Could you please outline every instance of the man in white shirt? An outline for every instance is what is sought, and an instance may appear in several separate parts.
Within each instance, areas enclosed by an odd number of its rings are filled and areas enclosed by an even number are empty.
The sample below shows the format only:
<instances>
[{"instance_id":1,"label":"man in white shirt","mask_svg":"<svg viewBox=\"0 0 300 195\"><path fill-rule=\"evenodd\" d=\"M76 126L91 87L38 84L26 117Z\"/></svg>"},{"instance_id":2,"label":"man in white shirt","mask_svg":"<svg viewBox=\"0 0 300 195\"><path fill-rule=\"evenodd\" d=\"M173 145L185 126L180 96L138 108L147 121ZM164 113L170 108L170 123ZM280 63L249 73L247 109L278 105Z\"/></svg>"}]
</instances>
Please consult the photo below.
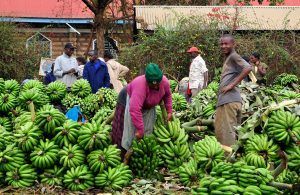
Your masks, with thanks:
<instances>
[{"instance_id":1,"label":"man in white shirt","mask_svg":"<svg viewBox=\"0 0 300 195\"><path fill-rule=\"evenodd\" d=\"M196 47L191 47L187 52L189 53L192 59L192 62L190 66L189 79L189 88L191 91L191 97L195 97L198 93L201 90L207 86L208 78L208 70L206 67L205 61L203 59L200 55L200 52L198 48Z\"/></svg>"},{"instance_id":2,"label":"man in white shirt","mask_svg":"<svg viewBox=\"0 0 300 195\"><path fill-rule=\"evenodd\" d=\"M75 48L72 44L73 43L67 43L64 48L64 52L61 56L57 57L55 61L54 72L54 76L56 76L57 80L59 80L65 83L69 89L76 80L78 75L78 64L76 58L72 56L74 52Z\"/></svg>"}]
</instances>

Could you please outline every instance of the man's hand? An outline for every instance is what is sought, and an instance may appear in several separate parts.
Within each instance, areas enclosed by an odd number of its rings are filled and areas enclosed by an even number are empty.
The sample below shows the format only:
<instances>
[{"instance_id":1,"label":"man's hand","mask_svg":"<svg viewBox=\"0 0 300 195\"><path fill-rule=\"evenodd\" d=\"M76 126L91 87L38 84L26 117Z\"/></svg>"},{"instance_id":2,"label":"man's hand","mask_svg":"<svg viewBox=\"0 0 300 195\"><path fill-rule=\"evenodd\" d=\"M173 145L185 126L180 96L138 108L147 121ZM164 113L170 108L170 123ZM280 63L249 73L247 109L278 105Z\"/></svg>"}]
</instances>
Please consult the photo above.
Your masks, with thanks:
<instances>
[{"instance_id":1,"label":"man's hand","mask_svg":"<svg viewBox=\"0 0 300 195\"><path fill-rule=\"evenodd\" d=\"M75 73L77 71L73 68L69 70L68 73L70 74L71 73Z\"/></svg>"},{"instance_id":2,"label":"man's hand","mask_svg":"<svg viewBox=\"0 0 300 195\"><path fill-rule=\"evenodd\" d=\"M226 86L221 89L221 92L224 94L233 89L235 87L231 84L230 84Z\"/></svg>"},{"instance_id":3,"label":"man's hand","mask_svg":"<svg viewBox=\"0 0 300 195\"><path fill-rule=\"evenodd\" d=\"M141 133L138 129L135 134L136 138L138 139L142 139L144 135L145 134Z\"/></svg>"}]
</instances>

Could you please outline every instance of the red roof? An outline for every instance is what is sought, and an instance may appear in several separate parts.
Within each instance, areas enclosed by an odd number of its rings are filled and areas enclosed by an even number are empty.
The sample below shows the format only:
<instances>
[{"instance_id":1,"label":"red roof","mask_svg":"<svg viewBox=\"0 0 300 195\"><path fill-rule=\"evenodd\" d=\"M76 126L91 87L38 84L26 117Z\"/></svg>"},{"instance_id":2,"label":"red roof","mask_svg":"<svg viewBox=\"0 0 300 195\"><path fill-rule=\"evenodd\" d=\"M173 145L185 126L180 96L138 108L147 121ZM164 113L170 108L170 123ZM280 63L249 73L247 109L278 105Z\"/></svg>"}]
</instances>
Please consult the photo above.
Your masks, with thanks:
<instances>
[{"instance_id":1,"label":"red roof","mask_svg":"<svg viewBox=\"0 0 300 195\"><path fill-rule=\"evenodd\" d=\"M288 6L300 6L300 0L284 0L284 3L281 5ZM260 5L257 0L255 1L251 1L250 4L254 6L260 6ZM231 5L233 5L237 3L237 0L228 0L228 3ZM264 6L269 5L270 1L268 0L264 0L262 5Z\"/></svg>"},{"instance_id":2,"label":"red roof","mask_svg":"<svg viewBox=\"0 0 300 195\"><path fill-rule=\"evenodd\" d=\"M92 18L93 14L90 10L86 8L85 4L80 0L0 0L0 16L11 17L21 17L44 18Z\"/></svg>"}]
</instances>

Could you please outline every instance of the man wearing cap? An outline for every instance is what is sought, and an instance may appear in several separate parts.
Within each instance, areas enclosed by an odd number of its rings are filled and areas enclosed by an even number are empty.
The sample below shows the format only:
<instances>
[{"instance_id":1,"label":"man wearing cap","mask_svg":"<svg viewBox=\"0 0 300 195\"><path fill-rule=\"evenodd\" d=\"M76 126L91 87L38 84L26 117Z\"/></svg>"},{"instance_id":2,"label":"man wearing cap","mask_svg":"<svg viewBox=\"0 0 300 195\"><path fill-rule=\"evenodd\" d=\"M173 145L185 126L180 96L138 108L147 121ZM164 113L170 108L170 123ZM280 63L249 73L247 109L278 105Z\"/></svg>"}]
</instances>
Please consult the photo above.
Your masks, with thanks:
<instances>
[{"instance_id":1,"label":"man wearing cap","mask_svg":"<svg viewBox=\"0 0 300 195\"><path fill-rule=\"evenodd\" d=\"M109 75L107 66L104 61L98 59L98 56L97 51L93 50L88 53L90 61L85 65L83 72L83 78L89 81L90 84L92 89L92 93L96 93L97 92L99 88L109 88L110 86L110 77Z\"/></svg>"},{"instance_id":2,"label":"man wearing cap","mask_svg":"<svg viewBox=\"0 0 300 195\"><path fill-rule=\"evenodd\" d=\"M146 66L145 74L137 77L121 90L118 97L117 107L116 108L112 126L112 142L118 146L122 151L122 157L130 147L134 138L141 139L145 135L151 134L153 130L156 118L155 110L155 106L159 105L161 101L163 101L167 112L167 116L165 120L171 120L172 116L172 98L169 81L163 74L157 64L151 63Z\"/></svg>"},{"instance_id":3,"label":"man wearing cap","mask_svg":"<svg viewBox=\"0 0 300 195\"><path fill-rule=\"evenodd\" d=\"M72 44L73 43L67 43L64 48L64 53L60 56L56 58L53 72L56 79L61 81L65 83L69 89L76 80L78 75L78 64L76 58L72 56L74 52L75 48Z\"/></svg>"},{"instance_id":4,"label":"man wearing cap","mask_svg":"<svg viewBox=\"0 0 300 195\"><path fill-rule=\"evenodd\" d=\"M189 88L191 92L191 97L195 97L198 93L201 90L207 86L208 78L208 70L206 67L205 61L203 59L200 55L200 52L198 48L196 47L191 47L187 52L189 53L192 59L192 62L190 66L189 79Z\"/></svg>"}]
</instances>

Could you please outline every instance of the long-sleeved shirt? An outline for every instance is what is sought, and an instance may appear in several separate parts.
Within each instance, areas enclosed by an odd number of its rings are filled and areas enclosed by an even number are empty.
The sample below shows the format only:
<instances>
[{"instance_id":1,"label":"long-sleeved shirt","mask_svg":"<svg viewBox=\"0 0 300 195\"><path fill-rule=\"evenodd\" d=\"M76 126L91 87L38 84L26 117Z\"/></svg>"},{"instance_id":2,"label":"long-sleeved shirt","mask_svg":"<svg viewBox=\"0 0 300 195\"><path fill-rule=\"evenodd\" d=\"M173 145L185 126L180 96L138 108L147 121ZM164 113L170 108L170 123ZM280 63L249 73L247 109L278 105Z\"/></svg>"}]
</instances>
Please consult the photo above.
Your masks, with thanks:
<instances>
[{"instance_id":1,"label":"long-sleeved shirt","mask_svg":"<svg viewBox=\"0 0 300 195\"><path fill-rule=\"evenodd\" d=\"M172 113L172 96L168 79L164 76L159 86L159 90L150 89L148 85L146 80L145 75L143 75L136 78L130 83L128 84L127 88L127 92L130 98L130 103L129 101L130 106L129 110L133 124L138 131L144 131L144 126L142 114L142 109L148 109L153 107L157 105L163 100L167 111L168 113Z\"/></svg>"},{"instance_id":2,"label":"long-sleeved shirt","mask_svg":"<svg viewBox=\"0 0 300 195\"><path fill-rule=\"evenodd\" d=\"M85 66L83 72L83 78L89 81L90 84L92 89L92 92L95 93L97 92L99 88L109 88L110 86L110 77L108 71L107 65L102 61L98 59L93 62L88 62Z\"/></svg>"},{"instance_id":3,"label":"long-sleeved shirt","mask_svg":"<svg viewBox=\"0 0 300 195\"><path fill-rule=\"evenodd\" d=\"M53 73L57 80L60 80L65 83L67 87L71 87L73 83L77 80L77 76L74 74L67 74L63 75L63 73L72 69L73 67L77 73L78 71L78 64L76 58L72 57L69 56L64 53L64 54L56 58L55 63L54 69Z\"/></svg>"},{"instance_id":4,"label":"long-sleeved shirt","mask_svg":"<svg viewBox=\"0 0 300 195\"><path fill-rule=\"evenodd\" d=\"M205 62L201 56L199 55L195 58L194 58L190 66L189 79L189 88L192 89L198 89L199 87L202 88L204 84L204 73L208 70L206 66Z\"/></svg>"},{"instance_id":5,"label":"long-sleeved shirt","mask_svg":"<svg viewBox=\"0 0 300 195\"><path fill-rule=\"evenodd\" d=\"M115 60L113 59L111 59L106 62L106 63L108 67L108 71L110 76L110 81L113 86L115 91L118 93L122 90L123 86L121 81L118 79L121 77L123 77L128 73L129 69L125 66L124 66Z\"/></svg>"}]
</instances>

